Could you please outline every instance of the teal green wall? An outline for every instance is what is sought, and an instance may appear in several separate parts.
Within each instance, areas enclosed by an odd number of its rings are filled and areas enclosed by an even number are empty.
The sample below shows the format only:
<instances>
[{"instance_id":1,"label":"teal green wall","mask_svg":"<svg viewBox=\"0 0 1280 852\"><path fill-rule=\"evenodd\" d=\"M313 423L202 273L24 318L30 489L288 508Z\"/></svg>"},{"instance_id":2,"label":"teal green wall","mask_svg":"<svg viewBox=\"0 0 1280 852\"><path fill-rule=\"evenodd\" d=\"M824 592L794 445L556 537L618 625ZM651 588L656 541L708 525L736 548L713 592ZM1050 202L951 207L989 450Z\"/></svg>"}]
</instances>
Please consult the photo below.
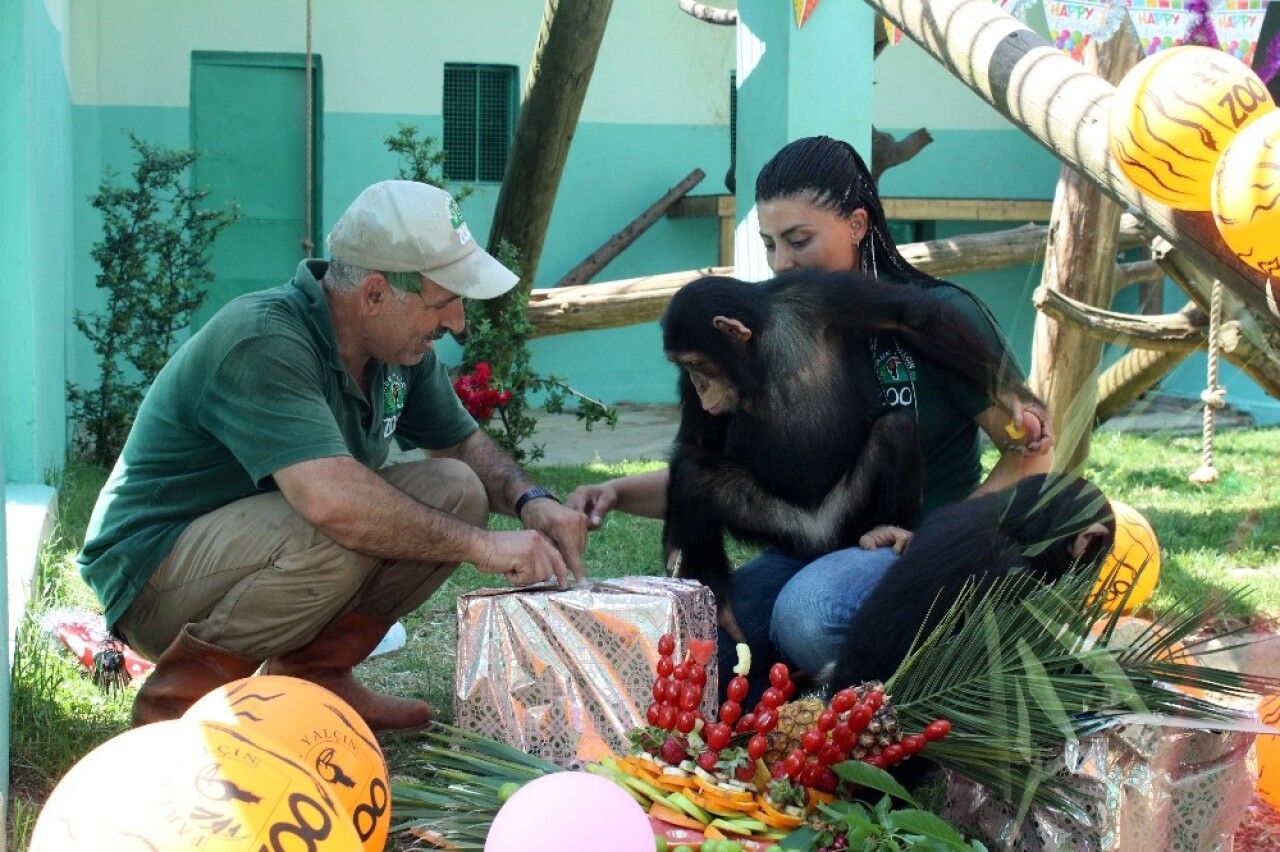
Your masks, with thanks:
<instances>
[{"instance_id":1,"label":"teal green wall","mask_svg":"<svg viewBox=\"0 0 1280 852\"><path fill-rule=\"evenodd\" d=\"M47 13L45 3L34 0L5 0L0 39L4 56L0 102L0 222L0 257L5 257L6 273L0 280L0 296L4 304L3 362L0 386L7 477L14 481L43 483L48 472L61 467L65 453L65 332L71 307L67 296L72 264L68 255L71 127L68 88L62 64L62 36Z\"/></svg>"}]
</instances>

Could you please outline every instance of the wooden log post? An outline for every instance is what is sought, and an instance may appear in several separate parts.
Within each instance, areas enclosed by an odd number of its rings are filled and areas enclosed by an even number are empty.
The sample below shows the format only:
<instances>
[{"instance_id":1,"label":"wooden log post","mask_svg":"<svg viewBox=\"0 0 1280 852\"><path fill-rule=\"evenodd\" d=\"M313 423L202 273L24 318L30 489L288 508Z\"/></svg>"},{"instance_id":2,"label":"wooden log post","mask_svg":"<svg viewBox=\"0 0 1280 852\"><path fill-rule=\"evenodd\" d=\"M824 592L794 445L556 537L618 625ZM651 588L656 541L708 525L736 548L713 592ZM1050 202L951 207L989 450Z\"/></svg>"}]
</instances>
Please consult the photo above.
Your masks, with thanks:
<instances>
[{"instance_id":1,"label":"wooden log post","mask_svg":"<svg viewBox=\"0 0 1280 852\"><path fill-rule=\"evenodd\" d=\"M1067 164L1061 170L1049 227L1049 245L1041 285L1087 304L1110 307L1115 295L1113 286L1117 233L1122 207L1104 195L1100 187ZM1055 469L1074 470L1082 468L1088 456L1097 403L1097 373L1103 345L1083 333L1040 312L1036 318L1033 340L1030 385L1048 405L1056 438ZM1127 16L1121 29L1105 42L1091 40L1084 51L1084 66L1115 85L1142 58L1142 50L1135 31Z\"/></svg>"},{"instance_id":2,"label":"wooden log post","mask_svg":"<svg viewBox=\"0 0 1280 852\"><path fill-rule=\"evenodd\" d=\"M1270 279L1240 261L1221 239L1210 213L1177 211L1142 196L1124 177L1108 153L1108 114L1116 87L1089 71L989 0L867 0L868 4L886 16L963 83L1064 162L1078 169L1113 199L1137 209L1154 230L1163 236L1253 308L1264 321L1280 329L1280 310L1275 307L1280 296L1280 278Z\"/></svg>"},{"instance_id":3,"label":"wooden log post","mask_svg":"<svg viewBox=\"0 0 1280 852\"><path fill-rule=\"evenodd\" d=\"M615 234L556 283L554 287L572 286L585 284L663 216L669 208L683 197L706 176L702 169L695 169L625 227Z\"/></svg>"}]
</instances>

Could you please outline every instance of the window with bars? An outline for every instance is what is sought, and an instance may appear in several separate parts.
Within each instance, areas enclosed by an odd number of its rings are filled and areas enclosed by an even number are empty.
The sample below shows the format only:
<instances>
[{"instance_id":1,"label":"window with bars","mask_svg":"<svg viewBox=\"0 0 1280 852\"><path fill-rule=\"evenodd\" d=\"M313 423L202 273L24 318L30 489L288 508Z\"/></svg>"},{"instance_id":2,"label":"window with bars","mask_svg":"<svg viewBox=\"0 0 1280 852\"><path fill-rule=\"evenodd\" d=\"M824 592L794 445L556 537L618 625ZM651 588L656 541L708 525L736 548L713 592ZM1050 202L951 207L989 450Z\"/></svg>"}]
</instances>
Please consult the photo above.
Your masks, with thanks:
<instances>
[{"instance_id":1,"label":"window with bars","mask_svg":"<svg viewBox=\"0 0 1280 852\"><path fill-rule=\"evenodd\" d=\"M450 180L489 182L502 181L513 133L517 108L516 67L506 66L447 63L444 70L443 129L443 144L446 156L445 173Z\"/></svg>"}]
</instances>

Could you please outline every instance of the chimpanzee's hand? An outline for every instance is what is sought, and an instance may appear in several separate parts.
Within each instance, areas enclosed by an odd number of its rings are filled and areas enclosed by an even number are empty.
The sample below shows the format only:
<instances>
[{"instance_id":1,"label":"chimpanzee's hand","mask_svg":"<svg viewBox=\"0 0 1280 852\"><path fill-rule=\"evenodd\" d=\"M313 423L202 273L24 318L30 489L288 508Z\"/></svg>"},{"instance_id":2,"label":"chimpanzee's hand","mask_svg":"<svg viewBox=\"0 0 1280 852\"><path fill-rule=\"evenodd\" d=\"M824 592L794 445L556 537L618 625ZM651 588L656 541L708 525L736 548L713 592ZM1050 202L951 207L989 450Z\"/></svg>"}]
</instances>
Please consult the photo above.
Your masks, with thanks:
<instances>
[{"instance_id":1,"label":"chimpanzee's hand","mask_svg":"<svg viewBox=\"0 0 1280 852\"><path fill-rule=\"evenodd\" d=\"M875 550L883 546L891 547L894 553L903 554L915 536L913 532L897 526L889 525L882 525L874 528L859 538L859 546L866 550Z\"/></svg>"}]
</instances>

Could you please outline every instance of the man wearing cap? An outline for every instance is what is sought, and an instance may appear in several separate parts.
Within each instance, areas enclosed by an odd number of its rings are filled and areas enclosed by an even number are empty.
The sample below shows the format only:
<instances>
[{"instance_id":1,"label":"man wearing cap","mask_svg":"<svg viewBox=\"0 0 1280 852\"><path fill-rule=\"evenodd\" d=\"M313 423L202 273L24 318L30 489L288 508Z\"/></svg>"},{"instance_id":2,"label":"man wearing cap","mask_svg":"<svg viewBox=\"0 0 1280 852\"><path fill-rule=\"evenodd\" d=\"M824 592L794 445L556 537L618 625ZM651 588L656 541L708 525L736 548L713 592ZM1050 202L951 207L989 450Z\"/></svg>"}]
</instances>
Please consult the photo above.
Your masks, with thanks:
<instances>
[{"instance_id":1,"label":"man wearing cap","mask_svg":"<svg viewBox=\"0 0 1280 852\"><path fill-rule=\"evenodd\" d=\"M370 186L350 206L328 236L331 261L305 260L289 284L234 299L173 355L144 399L125 447L96 504L79 560L82 575L102 601L108 625L156 666L134 701L134 725L178 717L207 691L258 670L312 680L348 701L374 730L412 729L428 723L433 713L425 702L379 694L360 685L351 674L397 620L423 603L462 561L517 585L582 575L587 519L538 486L477 425L461 405L432 346L445 332L464 330L462 297L488 299L510 290L517 278L476 245L449 193L421 183L391 180ZM424 460L383 467L393 440L429 451ZM526 529L504 532L485 529L490 509L519 517Z\"/></svg>"}]
</instances>

